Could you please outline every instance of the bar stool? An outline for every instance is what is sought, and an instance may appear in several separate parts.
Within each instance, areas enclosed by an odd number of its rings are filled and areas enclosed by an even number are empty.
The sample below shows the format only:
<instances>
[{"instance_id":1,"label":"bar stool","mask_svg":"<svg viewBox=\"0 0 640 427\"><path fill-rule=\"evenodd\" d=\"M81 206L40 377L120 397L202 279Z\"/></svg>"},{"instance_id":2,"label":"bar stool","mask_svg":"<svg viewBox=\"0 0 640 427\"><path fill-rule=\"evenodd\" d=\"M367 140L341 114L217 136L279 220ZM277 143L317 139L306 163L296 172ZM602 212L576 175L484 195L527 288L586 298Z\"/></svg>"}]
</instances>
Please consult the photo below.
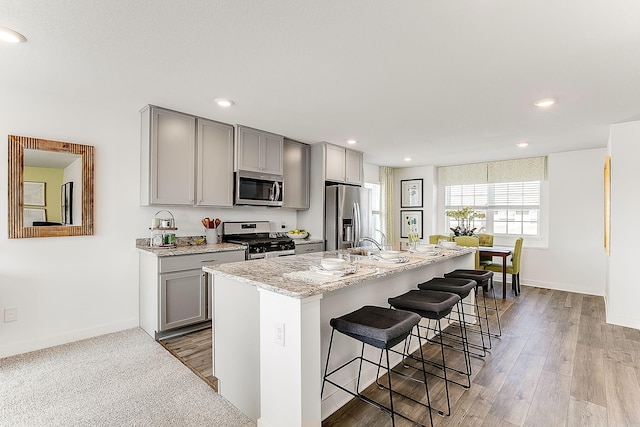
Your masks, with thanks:
<instances>
[{"instance_id":1,"label":"bar stool","mask_svg":"<svg viewBox=\"0 0 640 427\"><path fill-rule=\"evenodd\" d=\"M451 409L448 383L454 381L447 377L447 370L452 370L461 373L467 373L447 367L442 336L441 319L447 317L460 300L459 296L453 293L423 290L410 290L404 294L388 299L389 304L393 307L399 310L404 310L413 312L428 320L428 325L425 327L418 325L416 334L421 348L421 339L420 328L426 329L424 337L428 340L428 331L434 331L440 338L439 342L441 350L441 363L425 360L421 349L420 360L407 352L407 343L403 352L403 357L408 357L422 362L423 371L426 363L442 370L442 376L430 373L444 380L445 389L447 401L447 411L435 409L442 415L450 415ZM437 328L431 329L430 320L435 320ZM460 319L459 324L462 335L462 322ZM466 386L462 384L455 383L467 388L471 385ZM405 367L414 367L409 365L405 364ZM465 353L465 362L468 357Z\"/></svg>"},{"instance_id":2,"label":"bar stool","mask_svg":"<svg viewBox=\"0 0 640 427\"><path fill-rule=\"evenodd\" d=\"M478 294L477 290L480 286L483 290L482 294L483 298L483 306L485 313L485 318L487 326L487 331L489 339L489 348L491 348L491 336L496 337L501 337L501 327L498 307L493 284L493 272L485 270L477 270L457 269L444 275L445 277L475 280L477 284L476 291L476 297ZM491 333L487 310L495 311L498 329L498 334L493 334ZM494 308L487 307L485 293L490 290L494 304Z\"/></svg>"},{"instance_id":3,"label":"bar stool","mask_svg":"<svg viewBox=\"0 0 640 427\"><path fill-rule=\"evenodd\" d=\"M392 389L391 378L391 368L389 360L389 349L405 340L412 330L420 322L420 316L412 312L373 306L365 306L357 310L337 318L331 318L330 323L332 329L321 393L322 396L326 382L390 414L393 426L395 426L395 414L417 424L417 422L395 411L393 403L393 393L397 392ZM390 407L385 406L361 394L359 388L363 360L377 366L379 371L382 359L383 349L386 354L386 362ZM341 333L362 342L361 354L348 361L332 371L328 372L329 362L334 334L336 330ZM356 360L360 360L355 393L327 378ZM364 357L365 343L381 350L380 359L378 363L369 360ZM426 407L430 407L430 402L425 370L423 365L423 372L426 400ZM431 411L429 410L430 425L433 425ZM421 356L422 354L422 345L420 341Z\"/></svg>"},{"instance_id":4,"label":"bar stool","mask_svg":"<svg viewBox=\"0 0 640 427\"><path fill-rule=\"evenodd\" d=\"M466 319L471 314L465 312L462 300L468 296L473 290L475 293L476 282L468 279L448 278L433 278L430 280L418 285L418 289L450 292L459 295L461 300L458 304L458 311L462 313L462 318L464 335L456 335L445 331L445 334L454 338L463 345L466 343L467 347L479 350L479 352L473 352L475 356L485 357L487 346L484 341L485 333L484 335L477 304L477 298L474 298L476 313L473 317L477 316L478 320L479 333L481 340L481 344L470 343L467 334L467 325L475 325ZM471 366L470 359L467 359L468 374L470 377ZM478 332L472 328L472 332Z\"/></svg>"}]
</instances>

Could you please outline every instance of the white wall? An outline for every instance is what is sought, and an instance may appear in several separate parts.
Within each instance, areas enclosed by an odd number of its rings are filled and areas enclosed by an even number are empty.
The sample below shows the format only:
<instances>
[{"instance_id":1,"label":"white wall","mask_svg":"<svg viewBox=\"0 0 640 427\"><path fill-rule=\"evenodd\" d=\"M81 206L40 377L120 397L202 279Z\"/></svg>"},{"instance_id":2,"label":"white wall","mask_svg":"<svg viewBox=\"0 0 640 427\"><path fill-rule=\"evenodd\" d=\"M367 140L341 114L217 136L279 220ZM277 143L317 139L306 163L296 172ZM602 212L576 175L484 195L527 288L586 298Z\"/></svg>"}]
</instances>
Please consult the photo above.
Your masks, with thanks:
<instances>
[{"instance_id":1,"label":"white wall","mask_svg":"<svg viewBox=\"0 0 640 427\"><path fill-rule=\"evenodd\" d=\"M608 268L608 287L606 295L607 322L629 327L640 328L640 313L637 308L640 297L640 287L638 281L632 273L639 254L637 242L635 238L638 212L640 212L640 169L637 162L640 157L640 121L612 125L610 132L609 149L611 158L611 242Z\"/></svg>"},{"instance_id":2,"label":"white wall","mask_svg":"<svg viewBox=\"0 0 640 427\"><path fill-rule=\"evenodd\" d=\"M32 94L3 85L3 95L0 99L0 148L0 189L7 195L7 135L11 134L91 145L95 146L94 236L20 239L7 239L7 226L0 227L0 357L33 350L136 326L138 322L138 253L135 247L135 238L148 237L150 219L160 208L139 206L139 153L140 117L138 111L145 105L123 105L116 109L107 109L97 105L78 105L71 99L47 98L46 94ZM283 221L288 229L295 227L296 215L294 210L242 207L230 209L192 208L170 208L175 216L179 235L202 234L201 217L219 217L223 220L269 220L276 231ZM2 322L2 310L7 307L18 307L18 322ZM0 198L0 223L7 224L7 196Z\"/></svg>"},{"instance_id":3,"label":"white wall","mask_svg":"<svg viewBox=\"0 0 640 427\"><path fill-rule=\"evenodd\" d=\"M597 295L604 295L606 272L606 257L603 244L604 202L603 170L606 153L606 148L550 154L548 158L549 221L549 231L548 248L526 248L526 237L524 243L521 277L522 283L547 288Z\"/></svg>"},{"instance_id":4,"label":"white wall","mask_svg":"<svg viewBox=\"0 0 640 427\"><path fill-rule=\"evenodd\" d=\"M436 174L437 168L433 166L425 166L423 167L416 167L395 169L394 174L394 193L395 197L394 204L394 233L397 239L393 244L396 249L400 246L400 242L404 243L409 240L406 238L401 238L401 210L416 210L423 211L423 226L422 237L427 241L430 234L435 234L436 220L436 208L437 186ZM411 180L413 179L423 179L423 208L401 208L401 180Z\"/></svg>"}]
</instances>

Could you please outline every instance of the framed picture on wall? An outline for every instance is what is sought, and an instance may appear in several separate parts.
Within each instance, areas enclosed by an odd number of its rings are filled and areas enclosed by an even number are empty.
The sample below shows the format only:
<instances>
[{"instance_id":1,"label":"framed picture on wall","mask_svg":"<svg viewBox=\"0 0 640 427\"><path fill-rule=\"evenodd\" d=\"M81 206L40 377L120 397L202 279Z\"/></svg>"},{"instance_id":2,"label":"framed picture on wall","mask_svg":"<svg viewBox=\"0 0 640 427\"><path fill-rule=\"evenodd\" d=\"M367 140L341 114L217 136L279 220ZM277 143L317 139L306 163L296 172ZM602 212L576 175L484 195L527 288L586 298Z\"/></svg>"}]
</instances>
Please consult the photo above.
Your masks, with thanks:
<instances>
[{"instance_id":1,"label":"framed picture on wall","mask_svg":"<svg viewBox=\"0 0 640 427\"><path fill-rule=\"evenodd\" d=\"M401 180L401 208L408 208L423 207L423 179L414 179L410 180Z\"/></svg>"},{"instance_id":2,"label":"framed picture on wall","mask_svg":"<svg viewBox=\"0 0 640 427\"><path fill-rule=\"evenodd\" d=\"M29 182L25 181L23 189L24 189L23 200L24 205L33 206L45 206L45 182Z\"/></svg>"},{"instance_id":3,"label":"framed picture on wall","mask_svg":"<svg viewBox=\"0 0 640 427\"><path fill-rule=\"evenodd\" d=\"M419 210L400 210L401 222L401 238L408 238L410 233L418 233L418 239L423 239L423 211Z\"/></svg>"},{"instance_id":4,"label":"framed picture on wall","mask_svg":"<svg viewBox=\"0 0 640 427\"><path fill-rule=\"evenodd\" d=\"M42 222L46 221L46 210L43 208L24 208L23 215L24 227L32 227L34 222Z\"/></svg>"}]
</instances>

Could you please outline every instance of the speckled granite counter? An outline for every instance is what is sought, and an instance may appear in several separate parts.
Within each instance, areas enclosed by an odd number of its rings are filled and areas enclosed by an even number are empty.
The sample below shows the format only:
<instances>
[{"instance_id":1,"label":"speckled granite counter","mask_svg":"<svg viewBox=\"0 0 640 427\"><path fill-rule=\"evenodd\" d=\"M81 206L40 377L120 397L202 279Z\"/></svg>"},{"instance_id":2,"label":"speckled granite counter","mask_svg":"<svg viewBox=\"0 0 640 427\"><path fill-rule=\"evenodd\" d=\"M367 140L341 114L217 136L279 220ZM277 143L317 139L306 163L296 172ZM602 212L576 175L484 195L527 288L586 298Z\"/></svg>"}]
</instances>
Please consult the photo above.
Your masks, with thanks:
<instances>
[{"instance_id":1,"label":"speckled granite counter","mask_svg":"<svg viewBox=\"0 0 640 427\"><path fill-rule=\"evenodd\" d=\"M160 257L172 256L189 255L211 253L229 251L243 251L246 249L242 245L227 243L211 244L198 243L205 240L203 238L185 237L177 237L177 248L157 248L149 247L149 238L136 239L136 248L142 251L150 253Z\"/></svg>"},{"instance_id":2,"label":"speckled granite counter","mask_svg":"<svg viewBox=\"0 0 640 427\"><path fill-rule=\"evenodd\" d=\"M313 266L318 266L321 260L326 252L266 259L254 260L243 263L217 265L203 268L206 272L227 277L284 295L295 298L304 298L336 290L372 279L391 275L400 272L414 269L474 252L473 248L461 248L454 250L443 250L438 256L427 256L405 253L409 258L408 262L395 264L382 261L366 260L356 262L360 269L367 271L363 274L346 275L340 278L321 284L289 279L284 274L296 272L307 271Z\"/></svg>"}]
</instances>

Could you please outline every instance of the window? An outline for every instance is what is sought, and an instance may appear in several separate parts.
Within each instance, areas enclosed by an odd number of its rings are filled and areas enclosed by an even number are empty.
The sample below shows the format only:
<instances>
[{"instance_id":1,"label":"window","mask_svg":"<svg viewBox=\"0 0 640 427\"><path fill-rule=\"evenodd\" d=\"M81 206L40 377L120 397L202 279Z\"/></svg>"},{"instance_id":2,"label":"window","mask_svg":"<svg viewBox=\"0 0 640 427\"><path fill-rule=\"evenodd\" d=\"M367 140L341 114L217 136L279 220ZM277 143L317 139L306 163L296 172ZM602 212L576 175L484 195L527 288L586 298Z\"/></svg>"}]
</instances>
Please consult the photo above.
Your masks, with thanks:
<instances>
[{"instance_id":1,"label":"window","mask_svg":"<svg viewBox=\"0 0 640 427\"><path fill-rule=\"evenodd\" d=\"M527 182L489 183L479 184L455 185L445 186L445 210L455 210L465 206L470 206L475 210L485 214L485 218L476 218L471 225L471 228L476 228L476 232L485 232L490 234L507 236L512 235L541 236L540 214L541 210L541 181L529 181ZM448 228L455 228L457 221L446 216L445 223Z\"/></svg>"},{"instance_id":2,"label":"window","mask_svg":"<svg viewBox=\"0 0 640 427\"><path fill-rule=\"evenodd\" d=\"M377 240L382 241L382 235L381 235L383 227L382 225L381 208L381 193L380 188L382 187L378 184L369 183L365 183L364 187L371 190L371 214L370 231L368 235L373 237Z\"/></svg>"}]
</instances>

